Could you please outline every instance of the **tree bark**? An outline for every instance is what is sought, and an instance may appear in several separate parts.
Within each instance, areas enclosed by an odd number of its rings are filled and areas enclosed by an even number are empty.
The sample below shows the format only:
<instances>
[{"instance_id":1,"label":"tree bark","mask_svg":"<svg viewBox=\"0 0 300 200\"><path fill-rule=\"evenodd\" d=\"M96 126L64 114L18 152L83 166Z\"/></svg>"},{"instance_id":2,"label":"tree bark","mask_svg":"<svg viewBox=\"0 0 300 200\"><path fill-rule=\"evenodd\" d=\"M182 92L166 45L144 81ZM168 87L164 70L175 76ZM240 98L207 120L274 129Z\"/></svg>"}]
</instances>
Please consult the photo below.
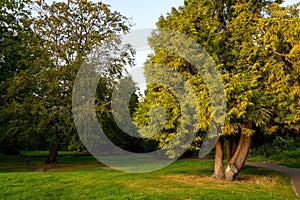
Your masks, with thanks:
<instances>
[{"instance_id":1,"label":"tree bark","mask_svg":"<svg viewBox=\"0 0 300 200\"><path fill-rule=\"evenodd\" d=\"M225 142L226 155L227 163L229 163L237 148L237 139L239 139L235 136L227 136Z\"/></svg>"},{"instance_id":2,"label":"tree bark","mask_svg":"<svg viewBox=\"0 0 300 200\"><path fill-rule=\"evenodd\" d=\"M55 143L51 144L50 150L46 161L44 162L47 164L57 163L57 158L59 145Z\"/></svg>"},{"instance_id":3,"label":"tree bark","mask_svg":"<svg viewBox=\"0 0 300 200\"><path fill-rule=\"evenodd\" d=\"M242 134L240 137L240 139L236 150L234 154L228 163L225 169L225 177L226 181L233 181L237 176L241 170L246 160L251 144L251 136L249 136Z\"/></svg>"},{"instance_id":4,"label":"tree bark","mask_svg":"<svg viewBox=\"0 0 300 200\"><path fill-rule=\"evenodd\" d=\"M226 156L227 162L227 163L231 160L232 156L231 139L230 141L231 138L229 137L227 137L225 141Z\"/></svg>"},{"instance_id":5,"label":"tree bark","mask_svg":"<svg viewBox=\"0 0 300 200\"><path fill-rule=\"evenodd\" d=\"M223 163L223 146L221 140L219 139L216 144L216 149L214 165L214 174L212 175L212 179L217 180L223 180L225 179L225 175Z\"/></svg>"}]
</instances>

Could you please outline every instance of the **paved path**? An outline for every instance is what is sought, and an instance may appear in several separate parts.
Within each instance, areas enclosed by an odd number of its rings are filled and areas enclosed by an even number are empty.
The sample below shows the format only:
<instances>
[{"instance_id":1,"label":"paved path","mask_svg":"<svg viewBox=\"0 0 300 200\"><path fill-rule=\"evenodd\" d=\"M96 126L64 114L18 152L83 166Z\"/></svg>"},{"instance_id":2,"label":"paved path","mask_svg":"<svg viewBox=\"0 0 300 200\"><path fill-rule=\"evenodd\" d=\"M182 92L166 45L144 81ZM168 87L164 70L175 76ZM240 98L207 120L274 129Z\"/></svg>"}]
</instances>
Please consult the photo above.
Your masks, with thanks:
<instances>
[{"instance_id":1,"label":"paved path","mask_svg":"<svg viewBox=\"0 0 300 200\"><path fill-rule=\"evenodd\" d=\"M254 166L259 167L267 168L273 170L283 173L287 175L291 178L293 187L296 194L296 195L300 197L300 169L286 167L284 166L278 165L278 163L272 162L247 162L246 165Z\"/></svg>"}]
</instances>

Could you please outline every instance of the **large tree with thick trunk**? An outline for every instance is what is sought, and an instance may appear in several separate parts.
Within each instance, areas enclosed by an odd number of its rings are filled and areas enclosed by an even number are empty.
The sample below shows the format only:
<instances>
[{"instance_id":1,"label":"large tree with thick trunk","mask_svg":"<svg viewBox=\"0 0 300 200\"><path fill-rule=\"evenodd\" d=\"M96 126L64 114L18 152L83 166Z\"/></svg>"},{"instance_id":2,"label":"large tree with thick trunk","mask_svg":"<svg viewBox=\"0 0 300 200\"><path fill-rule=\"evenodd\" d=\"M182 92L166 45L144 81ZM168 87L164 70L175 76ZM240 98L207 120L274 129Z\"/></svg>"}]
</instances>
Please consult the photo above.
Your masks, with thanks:
<instances>
[{"instance_id":1,"label":"large tree with thick trunk","mask_svg":"<svg viewBox=\"0 0 300 200\"><path fill-rule=\"evenodd\" d=\"M77 0L69 0L66 2L60 2L49 5L41 1L36 2L38 14L33 21L33 29L42 39L42 47L47 51L51 61L53 63L51 69L45 69L44 75L48 78L44 79L49 83L44 82L45 89L47 93L42 101L45 105L44 110L45 115L41 121L43 125L52 129L49 139L51 144L48 158L46 162L51 163L56 162L56 157L59 145L76 133L73 122L71 110L72 104L72 90L77 71L89 53L102 46L106 47L104 44L106 40L115 41L115 54L120 56L107 58L106 64L102 66L95 66L95 73L103 73L103 80L99 82L99 87L109 89L114 81L122 75L124 64L131 61L131 50L125 46L121 46L115 38L120 34L128 31L127 19L119 13L111 11L108 5L101 3L94 3L89 1ZM106 104L110 99L104 98L97 97L98 104ZM107 55L99 55L99 62ZM102 91L103 94L109 91ZM107 50L103 49L103 54Z\"/></svg>"},{"instance_id":2,"label":"large tree with thick trunk","mask_svg":"<svg viewBox=\"0 0 300 200\"><path fill-rule=\"evenodd\" d=\"M18 130L18 134L13 137L16 138L25 135L33 136L36 134L43 134L45 139L49 145L49 153L46 163L54 163L57 161L56 156L61 144L65 144L77 139L72 114L72 91L77 71L90 52L100 48L103 45L102 54L99 53L99 63L103 60L103 65L95 66L95 73L101 73L101 80L98 86L103 89L102 94L96 95L97 105L106 105L109 101L108 95L112 89L114 82L124 74L124 67L127 63L131 64L133 60L132 58L134 53L128 45L120 44L119 35L128 32L129 28L127 18L123 16L118 12L110 10L108 5L101 2L95 3L84 0L68 0L64 2L54 2L48 5L44 0L33 2L31 9L35 12L27 20L30 26L32 34L30 38L33 42L28 44L29 48L32 52L25 51L24 53L28 53L30 58L35 58L34 62L30 63L29 68L18 72L18 76L14 76L5 92L12 99L12 103L5 106L16 113L10 121L19 123L13 124L14 128ZM111 40L111 49L106 49L105 42ZM26 96L22 95L27 90ZM25 132L21 130L29 129ZM22 126L26 123L26 127Z\"/></svg>"},{"instance_id":3,"label":"large tree with thick trunk","mask_svg":"<svg viewBox=\"0 0 300 200\"><path fill-rule=\"evenodd\" d=\"M287 8L280 6L281 1L252 1L186 0L183 6L178 9L173 8L171 12L165 17L160 17L156 27L174 30L187 35L201 44L214 60L223 79L225 87L227 100L227 108L226 121L220 131L222 135L216 143L215 161L213 179L233 181L241 170L246 160L251 144L251 139L254 134L262 133L269 134L280 132L282 128L294 129L299 130L299 53L300 47L299 22L299 9L297 5ZM149 56L149 61L145 65L145 74L148 79L154 71L159 69L148 63L159 63L179 71L192 83L199 102L198 111L200 115L198 136L194 142L194 147L199 148L198 144L209 125L209 120L212 112L210 108L211 102L206 86L201 75L194 70L191 64L179 56L161 49L154 49L154 54ZM174 137L174 133L181 121L180 109L176 104L176 97L168 94L169 90L161 86L152 84L148 86L144 99L137 110L135 118L137 124L143 126L149 124L150 117L147 113L152 105L159 103L170 110L167 121L162 129L153 138L159 141L161 147L166 147L169 141ZM224 154L227 158L227 163L224 167ZM155 46L150 38L150 45Z\"/></svg>"}]
</instances>

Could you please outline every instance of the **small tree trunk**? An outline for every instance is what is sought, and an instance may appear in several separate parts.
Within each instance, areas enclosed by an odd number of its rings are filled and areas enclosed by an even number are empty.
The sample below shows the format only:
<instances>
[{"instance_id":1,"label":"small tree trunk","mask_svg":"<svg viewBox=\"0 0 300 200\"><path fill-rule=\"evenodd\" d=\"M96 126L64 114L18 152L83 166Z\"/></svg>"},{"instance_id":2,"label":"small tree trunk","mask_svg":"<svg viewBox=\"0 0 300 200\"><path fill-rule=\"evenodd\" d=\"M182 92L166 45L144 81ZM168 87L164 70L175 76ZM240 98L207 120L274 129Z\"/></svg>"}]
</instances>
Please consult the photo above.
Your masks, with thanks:
<instances>
[{"instance_id":1,"label":"small tree trunk","mask_svg":"<svg viewBox=\"0 0 300 200\"><path fill-rule=\"evenodd\" d=\"M232 157L236 151L237 149L237 144L239 140L239 136L235 136L237 137L234 137L231 143L231 159Z\"/></svg>"},{"instance_id":2,"label":"small tree trunk","mask_svg":"<svg viewBox=\"0 0 300 200\"><path fill-rule=\"evenodd\" d=\"M219 138L216 144L216 149L214 165L214 174L212 175L212 179L217 180L224 180L225 178L224 168L223 163L223 147L222 143Z\"/></svg>"},{"instance_id":3,"label":"small tree trunk","mask_svg":"<svg viewBox=\"0 0 300 200\"><path fill-rule=\"evenodd\" d=\"M240 139L236 150L234 154L228 163L226 167L225 173L226 181L232 181L236 178L243 166L246 160L251 144L251 136L249 136L242 134L240 137Z\"/></svg>"},{"instance_id":4,"label":"small tree trunk","mask_svg":"<svg viewBox=\"0 0 300 200\"><path fill-rule=\"evenodd\" d=\"M228 164L231 159L232 157L231 139L230 141L231 138L229 137L227 137L225 141L226 156L227 162Z\"/></svg>"},{"instance_id":5,"label":"small tree trunk","mask_svg":"<svg viewBox=\"0 0 300 200\"><path fill-rule=\"evenodd\" d=\"M58 149L59 145L55 143L51 144L50 150L46 161L44 162L48 164L56 163L57 161Z\"/></svg>"},{"instance_id":6,"label":"small tree trunk","mask_svg":"<svg viewBox=\"0 0 300 200\"><path fill-rule=\"evenodd\" d=\"M225 141L226 156L227 162L228 164L234 154L237 148L237 139L239 139L235 136L227 136L226 140Z\"/></svg>"}]
</instances>

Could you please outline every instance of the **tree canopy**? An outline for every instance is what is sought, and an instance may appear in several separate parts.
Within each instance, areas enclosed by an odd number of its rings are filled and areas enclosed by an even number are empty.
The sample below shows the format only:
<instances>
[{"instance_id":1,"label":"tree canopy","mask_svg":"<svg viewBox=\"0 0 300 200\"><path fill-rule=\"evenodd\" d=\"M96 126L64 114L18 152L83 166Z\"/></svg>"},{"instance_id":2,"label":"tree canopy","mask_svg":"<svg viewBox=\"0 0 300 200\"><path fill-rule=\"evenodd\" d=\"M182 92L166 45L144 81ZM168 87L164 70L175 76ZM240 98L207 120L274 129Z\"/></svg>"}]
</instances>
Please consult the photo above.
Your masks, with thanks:
<instances>
[{"instance_id":1,"label":"tree canopy","mask_svg":"<svg viewBox=\"0 0 300 200\"><path fill-rule=\"evenodd\" d=\"M42 135L51 148L47 162L51 163L56 161L56 155L59 145L67 143L78 139L74 125L71 109L72 105L72 90L76 75L79 68L88 55L92 50L101 46L105 40L114 40L119 34L127 32L130 29L126 18L119 13L110 10L108 5L101 3L94 3L89 1L77 0L70 0L66 2L54 2L50 5L42 1L35 1L31 9L35 11L35 15L28 16L26 23L30 24L31 38L30 48L32 51L27 58L33 57L34 61L12 78L9 83L9 87L3 91L11 101L6 103L2 109L7 111L2 114L3 118L7 120L5 123L6 128L3 135L6 140L10 138L21 138L22 135L32 139L35 135ZM119 48L119 57L111 58L109 63L100 69L95 69L95 73L103 73L103 80L99 82L99 96L97 96L98 104L107 104L108 100L105 94L100 94L100 92L108 92L114 82L113 80L121 76L123 72L123 67L128 63L132 63L132 56L134 52L127 46L123 46L116 42L116 49ZM6 115L9 110L14 113L7 118ZM6 69L8 63L4 63Z\"/></svg>"},{"instance_id":2,"label":"tree canopy","mask_svg":"<svg viewBox=\"0 0 300 200\"><path fill-rule=\"evenodd\" d=\"M220 179L233 180L238 174L245 162L251 143L252 135L262 133L269 134L278 133L286 129L299 131L299 44L300 40L299 27L299 4L289 7L280 6L281 2L261 1L250 2L246 1L204 1L188 0L178 9L173 8L171 12L165 17L161 17L157 23L158 28L170 29L187 35L200 43L213 58L224 82L227 100L227 108L226 121L221 131L223 136L217 141L216 148L215 173L213 178ZM155 70L159 70L159 65L154 69L153 64L147 63L155 63L169 67L182 73L194 86L194 91L198 99L198 111L201 118L198 126L199 134L195 141L197 149L204 133L208 129L211 116L211 100L206 85L201 74L195 72L192 65L184 59L167 51L155 48L155 53L149 56L148 61L145 65L145 74L147 78L151 77ZM168 120L161 131L154 138L159 141L161 147L166 146L173 136L178 125L182 123L180 109L176 103L176 98L165 88L159 85L152 85L147 88L147 92L144 99L137 110L135 120L138 125L147 125L149 117L145 113L155 104L161 104L169 111ZM223 143L226 139L227 166L223 168ZM155 46L155 40L149 39L150 45Z\"/></svg>"}]
</instances>

